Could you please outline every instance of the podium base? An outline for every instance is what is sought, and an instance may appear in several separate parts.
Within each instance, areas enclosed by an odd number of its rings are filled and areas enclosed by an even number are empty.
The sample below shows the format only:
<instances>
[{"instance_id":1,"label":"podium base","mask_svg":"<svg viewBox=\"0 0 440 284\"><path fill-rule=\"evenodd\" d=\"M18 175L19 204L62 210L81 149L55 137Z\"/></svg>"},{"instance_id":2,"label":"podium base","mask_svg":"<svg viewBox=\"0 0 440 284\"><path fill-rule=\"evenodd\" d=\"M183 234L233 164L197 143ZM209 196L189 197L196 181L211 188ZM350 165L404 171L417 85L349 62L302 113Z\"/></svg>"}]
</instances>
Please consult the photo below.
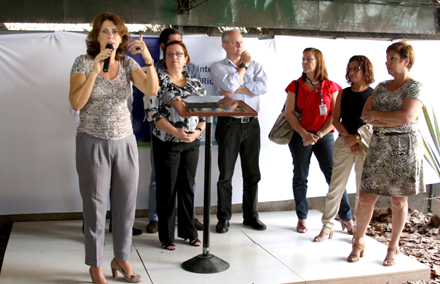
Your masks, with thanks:
<instances>
[{"instance_id":1,"label":"podium base","mask_svg":"<svg viewBox=\"0 0 440 284\"><path fill-rule=\"evenodd\" d=\"M203 273L205 274L222 272L226 270L230 267L229 263L211 254L207 255L200 254L182 263L181 267L186 270L191 272L198 273Z\"/></svg>"}]
</instances>

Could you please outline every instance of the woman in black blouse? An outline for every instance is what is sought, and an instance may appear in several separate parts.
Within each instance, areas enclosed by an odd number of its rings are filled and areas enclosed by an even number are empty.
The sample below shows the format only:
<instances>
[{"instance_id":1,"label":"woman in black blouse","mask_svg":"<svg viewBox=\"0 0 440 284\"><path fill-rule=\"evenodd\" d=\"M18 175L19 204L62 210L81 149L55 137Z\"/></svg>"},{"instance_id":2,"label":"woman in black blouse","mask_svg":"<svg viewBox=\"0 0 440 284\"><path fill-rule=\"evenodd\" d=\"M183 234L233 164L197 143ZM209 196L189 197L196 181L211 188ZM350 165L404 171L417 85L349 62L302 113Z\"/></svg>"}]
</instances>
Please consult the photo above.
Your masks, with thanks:
<instances>
[{"instance_id":1,"label":"woman in black blouse","mask_svg":"<svg viewBox=\"0 0 440 284\"><path fill-rule=\"evenodd\" d=\"M193 189L198 161L201 134L205 127L205 119L200 117L181 117L167 101L172 100L181 100L191 96L206 96L206 90L199 80L191 77L182 68L191 61L186 48L182 41L172 41L165 46L164 53L167 70L158 73L160 90L157 97L148 97L146 103L146 115L153 128L151 138L154 144L153 152L156 175L157 191L156 195L159 224L159 239L164 249L174 250L175 211L176 195L178 199L178 236L185 239L189 239L189 244L195 246L201 245L194 223L194 193Z\"/></svg>"},{"instance_id":2,"label":"woman in black blouse","mask_svg":"<svg viewBox=\"0 0 440 284\"><path fill-rule=\"evenodd\" d=\"M364 161L366 156L366 152L371 135L372 128L364 123L360 117L365 103L373 90L369 85L374 82L373 66L367 57L359 55L350 58L349 62L347 66L346 76L347 82L352 86L340 91L337 97L333 119L333 124L339 132L339 136L334 145L333 156L333 169L331 181L326 199L324 213L322 217L323 226L319 235L314 238L314 242L323 242L327 235L332 238L333 233L334 219L339 209L340 201L345 189L354 162L355 165L357 191L359 190ZM353 234L353 220L345 221L341 219L342 229L347 228L348 233Z\"/></svg>"}]
</instances>

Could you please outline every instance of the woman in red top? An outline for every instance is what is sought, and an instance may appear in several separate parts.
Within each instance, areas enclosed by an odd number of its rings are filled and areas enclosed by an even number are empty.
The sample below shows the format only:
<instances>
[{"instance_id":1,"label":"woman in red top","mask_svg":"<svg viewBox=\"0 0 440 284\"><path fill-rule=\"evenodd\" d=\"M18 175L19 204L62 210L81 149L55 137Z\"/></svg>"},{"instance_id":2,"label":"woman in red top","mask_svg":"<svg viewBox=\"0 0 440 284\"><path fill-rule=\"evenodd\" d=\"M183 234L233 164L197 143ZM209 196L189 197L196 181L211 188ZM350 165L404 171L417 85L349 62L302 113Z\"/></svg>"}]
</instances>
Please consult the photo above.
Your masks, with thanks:
<instances>
[{"instance_id":1,"label":"woman in red top","mask_svg":"<svg viewBox=\"0 0 440 284\"><path fill-rule=\"evenodd\" d=\"M295 131L292 139L289 144L294 166L293 175L293 190L296 207L296 212L298 217L297 232L302 233L307 232L307 228L306 223L308 211L308 204L306 196L310 161L313 152L318 161L322 171L328 184L330 184L333 166L333 158L332 160L334 140L333 134L334 128L332 122L337 93L342 89L339 85L329 80L323 55L317 48L306 48L303 52L302 64L303 70L302 77L298 79L298 96L295 92L295 81L291 82L285 91L288 93L286 104L286 119ZM347 192L345 191L341 201L341 205L339 211L339 217L343 220L348 222L352 220L352 216L348 198ZM295 99L296 101L296 111L295 108Z\"/></svg>"}]
</instances>

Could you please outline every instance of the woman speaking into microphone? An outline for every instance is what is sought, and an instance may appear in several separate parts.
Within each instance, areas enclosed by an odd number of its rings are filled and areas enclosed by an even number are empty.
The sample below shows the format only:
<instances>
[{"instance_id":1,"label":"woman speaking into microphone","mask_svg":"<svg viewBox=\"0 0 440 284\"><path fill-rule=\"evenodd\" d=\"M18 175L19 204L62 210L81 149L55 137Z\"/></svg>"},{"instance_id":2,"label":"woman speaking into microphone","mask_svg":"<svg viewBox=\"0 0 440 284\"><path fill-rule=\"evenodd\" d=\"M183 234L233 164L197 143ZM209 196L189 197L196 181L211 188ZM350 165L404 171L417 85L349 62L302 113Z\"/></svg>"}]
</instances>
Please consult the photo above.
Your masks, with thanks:
<instances>
[{"instance_id":1,"label":"woman speaking into microphone","mask_svg":"<svg viewBox=\"0 0 440 284\"><path fill-rule=\"evenodd\" d=\"M137 143L133 132L131 118L127 103L132 91L131 82L146 95L156 95L158 90L158 79L153 66L153 59L141 36L129 44L130 36L123 20L117 15L110 13L102 13L94 20L92 29L87 38L87 54L78 56L75 61L71 70L69 99L73 110L80 110L80 124L77 129L76 144L76 163L83 206L84 230L86 254L85 263L90 266L90 273L93 283L107 283L102 268L103 260L105 223L109 196L112 210L114 259L111 263L112 274L115 278L118 270L127 282L136 283L142 281L141 276L134 273L130 264L132 241L132 227L134 222L139 171ZM145 74L135 60L122 54L128 50L133 54L141 54L147 65Z\"/></svg>"}]
</instances>

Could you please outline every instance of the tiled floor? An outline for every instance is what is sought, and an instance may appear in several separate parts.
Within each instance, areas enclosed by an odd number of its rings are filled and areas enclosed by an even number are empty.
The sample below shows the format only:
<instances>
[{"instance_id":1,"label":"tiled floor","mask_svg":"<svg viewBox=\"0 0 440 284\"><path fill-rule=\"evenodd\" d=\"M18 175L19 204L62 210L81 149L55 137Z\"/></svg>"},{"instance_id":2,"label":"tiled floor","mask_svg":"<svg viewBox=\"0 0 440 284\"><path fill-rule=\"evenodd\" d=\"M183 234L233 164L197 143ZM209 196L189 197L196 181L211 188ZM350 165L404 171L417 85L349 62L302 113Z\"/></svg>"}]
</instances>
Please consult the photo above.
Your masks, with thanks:
<instances>
[{"instance_id":1,"label":"tiled floor","mask_svg":"<svg viewBox=\"0 0 440 284\"><path fill-rule=\"evenodd\" d=\"M229 232L225 234L215 234L215 215L211 215L210 253L230 263L230 268L223 272L210 274L202 274L189 272L180 268L183 262L202 253L202 247L192 247L177 238L175 251L168 251L161 249L157 234L144 234L133 237L133 250L132 263L134 270L142 275L144 283L164 284L175 283L220 283L224 284L243 283L357 283L402 283L429 278L430 268L404 255L398 255L398 263L392 267L383 267L382 263L386 252L386 247L370 238L366 239L366 256L357 263L347 263L346 258L351 250L351 236L337 229L332 240L327 240L322 243L313 243L312 238L319 233L321 225L319 212L310 210L308 222L309 231L305 234L299 234L295 230L297 220L294 212L268 212L260 213L260 218L269 228L264 231L256 231L242 225L242 214L234 214ZM0 283L91 283L87 267L84 263L84 249L81 228L81 221L55 221L50 222L36 222L14 223L5 256L0 278ZM107 234L106 239L104 272L110 283L126 283L122 278L111 279L110 262L112 258L112 241L111 234ZM136 227L145 229L147 219L136 219Z\"/></svg>"}]
</instances>

